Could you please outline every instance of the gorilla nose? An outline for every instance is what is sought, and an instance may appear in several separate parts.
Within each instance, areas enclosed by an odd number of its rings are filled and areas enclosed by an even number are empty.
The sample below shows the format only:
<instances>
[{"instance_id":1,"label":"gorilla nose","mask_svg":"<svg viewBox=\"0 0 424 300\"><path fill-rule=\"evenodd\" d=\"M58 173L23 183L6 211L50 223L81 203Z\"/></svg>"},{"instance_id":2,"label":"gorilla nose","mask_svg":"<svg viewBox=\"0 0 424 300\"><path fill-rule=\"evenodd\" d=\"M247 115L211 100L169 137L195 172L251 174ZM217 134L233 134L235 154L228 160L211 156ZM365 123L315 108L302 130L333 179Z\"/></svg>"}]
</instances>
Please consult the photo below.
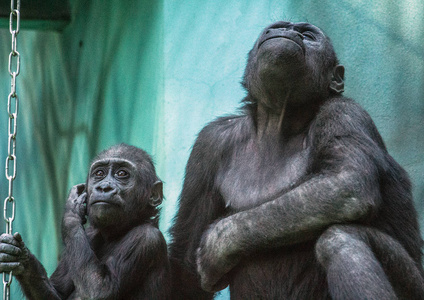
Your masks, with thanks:
<instances>
[{"instance_id":1,"label":"gorilla nose","mask_svg":"<svg viewBox=\"0 0 424 300\"><path fill-rule=\"evenodd\" d=\"M103 182L99 184L96 189L100 192L106 193L108 194L112 194L112 195L117 193L117 189L108 182Z\"/></svg>"}]
</instances>

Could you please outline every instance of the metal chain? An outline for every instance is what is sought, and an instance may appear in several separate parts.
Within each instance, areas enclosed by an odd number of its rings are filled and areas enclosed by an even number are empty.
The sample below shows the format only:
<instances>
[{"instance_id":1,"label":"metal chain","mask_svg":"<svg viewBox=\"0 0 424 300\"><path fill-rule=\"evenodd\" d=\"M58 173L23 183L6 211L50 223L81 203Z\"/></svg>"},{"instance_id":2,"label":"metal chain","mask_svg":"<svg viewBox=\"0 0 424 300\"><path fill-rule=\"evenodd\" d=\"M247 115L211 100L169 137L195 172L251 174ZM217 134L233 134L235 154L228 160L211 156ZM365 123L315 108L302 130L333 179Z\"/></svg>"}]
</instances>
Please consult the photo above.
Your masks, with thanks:
<instances>
[{"instance_id":1,"label":"metal chain","mask_svg":"<svg viewBox=\"0 0 424 300\"><path fill-rule=\"evenodd\" d=\"M19 99L16 90L16 78L20 72L20 55L17 49L17 38L20 28L20 0L18 0L15 7L15 0L11 0L11 8L9 26L9 30L12 38L11 51L9 55L9 64L8 68L11 79L11 93L8 95L7 110L9 118L8 125L8 153L5 166L5 174L9 184L8 195L4 201L4 218L6 225L5 233L12 234L12 224L15 218L15 200L13 196L13 182L16 177L17 164L16 149L17 120L18 116L18 107ZM10 299L10 286L12 282L12 272L7 273L3 273L3 299ZM14 70L11 69L15 66Z\"/></svg>"}]
</instances>

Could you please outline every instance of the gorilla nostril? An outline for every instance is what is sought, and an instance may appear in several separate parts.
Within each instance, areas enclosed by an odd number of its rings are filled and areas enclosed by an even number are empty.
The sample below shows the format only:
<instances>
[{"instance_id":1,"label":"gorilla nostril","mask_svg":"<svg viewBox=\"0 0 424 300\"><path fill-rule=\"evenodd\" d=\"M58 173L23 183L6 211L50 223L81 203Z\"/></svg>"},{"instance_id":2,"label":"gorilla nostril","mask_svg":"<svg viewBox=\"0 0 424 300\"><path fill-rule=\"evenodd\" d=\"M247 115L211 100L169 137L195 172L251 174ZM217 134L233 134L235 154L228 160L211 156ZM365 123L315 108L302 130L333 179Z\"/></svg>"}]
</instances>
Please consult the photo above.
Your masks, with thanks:
<instances>
[{"instance_id":1,"label":"gorilla nostril","mask_svg":"<svg viewBox=\"0 0 424 300\"><path fill-rule=\"evenodd\" d=\"M104 188L103 189L104 192L109 192L113 190L112 187L108 186Z\"/></svg>"},{"instance_id":2,"label":"gorilla nostril","mask_svg":"<svg viewBox=\"0 0 424 300\"><path fill-rule=\"evenodd\" d=\"M102 183L96 188L99 192L115 194L117 191L117 189L108 182L103 182L105 183Z\"/></svg>"}]
</instances>

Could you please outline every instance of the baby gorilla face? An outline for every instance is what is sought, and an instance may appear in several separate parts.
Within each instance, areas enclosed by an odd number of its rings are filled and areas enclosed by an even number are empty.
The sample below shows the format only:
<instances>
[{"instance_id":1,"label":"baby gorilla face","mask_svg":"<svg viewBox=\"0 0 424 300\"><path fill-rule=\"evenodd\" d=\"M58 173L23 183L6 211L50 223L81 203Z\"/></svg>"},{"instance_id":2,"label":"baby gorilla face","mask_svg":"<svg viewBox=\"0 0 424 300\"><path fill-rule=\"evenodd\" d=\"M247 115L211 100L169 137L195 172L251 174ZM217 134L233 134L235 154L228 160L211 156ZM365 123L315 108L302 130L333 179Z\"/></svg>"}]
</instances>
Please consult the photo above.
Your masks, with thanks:
<instances>
[{"instance_id":1,"label":"baby gorilla face","mask_svg":"<svg viewBox=\"0 0 424 300\"><path fill-rule=\"evenodd\" d=\"M88 185L87 190L88 194L87 205L87 210L90 223L99 228L106 227L115 224L119 224L119 220L127 215L129 203L135 200L132 191L142 186L136 186L137 178L136 167L134 163L125 159L117 158L104 158L93 163L91 167L88 179Z\"/></svg>"},{"instance_id":2,"label":"baby gorilla face","mask_svg":"<svg viewBox=\"0 0 424 300\"><path fill-rule=\"evenodd\" d=\"M118 144L100 153L94 160L90 168L87 180L87 213L90 224L99 229L114 230L117 232L122 232L128 228L155 218L158 216L159 211L156 207L161 203L163 198L162 189L162 183L157 176L155 170L151 157L144 150L124 144Z\"/></svg>"}]
</instances>

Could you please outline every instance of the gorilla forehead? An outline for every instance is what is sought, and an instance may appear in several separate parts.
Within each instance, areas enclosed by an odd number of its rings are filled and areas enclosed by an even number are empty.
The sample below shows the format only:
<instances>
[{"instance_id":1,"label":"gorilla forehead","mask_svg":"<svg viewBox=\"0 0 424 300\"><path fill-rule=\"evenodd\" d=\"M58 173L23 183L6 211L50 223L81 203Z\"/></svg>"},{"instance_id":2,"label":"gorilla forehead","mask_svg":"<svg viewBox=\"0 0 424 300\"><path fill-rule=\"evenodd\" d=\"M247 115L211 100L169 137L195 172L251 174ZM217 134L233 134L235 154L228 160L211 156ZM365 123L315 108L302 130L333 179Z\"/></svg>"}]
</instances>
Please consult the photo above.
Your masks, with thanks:
<instances>
[{"instance_id":1,"label":"gorilla forehead","mask_svg":"<svg viewBox=\"0 0 424 300\"><path fill-rule=\"evenodd\" d=\"M115 164L122 165L132 168L135 170L137 169L137 166L133 161L122 158L110 157L105 157L94 161L91 166L90 171L100 166Z\"/></svg>"},{"instance_id":2,"label":"gorilla forehead","mask_svg":"<svg viewBox=\"0 0 424 300\"><path fill-rule=\"evenodd\" d=\"M135 164L139 167L143 167L155 170L154 169L153 161L149 154L143 150L134 146L122 143L123 144L118 144L111 147L99 153L93 160L92 164L96 162L101 160L114 159L124 159L131 162Z\"/></svg>"},{"instance_id":3,"label":"gorilla forehead","mask_svg":"<svg viewBox=\"0 0 424 300\"><path fill-rule=\"evenodd\" d=\"M127 161L134 165L134 169L138 175L140 181L147 185L151 184L159 179L156 174L156 172L153 161L151 157L148 153L141 149L124 143L113 146L99 153L93 160L91 164L90 169L91 170L96 162L106 161L108 160L111 162L119 160L122 161Z\"/></svg>"}]
</instances>

